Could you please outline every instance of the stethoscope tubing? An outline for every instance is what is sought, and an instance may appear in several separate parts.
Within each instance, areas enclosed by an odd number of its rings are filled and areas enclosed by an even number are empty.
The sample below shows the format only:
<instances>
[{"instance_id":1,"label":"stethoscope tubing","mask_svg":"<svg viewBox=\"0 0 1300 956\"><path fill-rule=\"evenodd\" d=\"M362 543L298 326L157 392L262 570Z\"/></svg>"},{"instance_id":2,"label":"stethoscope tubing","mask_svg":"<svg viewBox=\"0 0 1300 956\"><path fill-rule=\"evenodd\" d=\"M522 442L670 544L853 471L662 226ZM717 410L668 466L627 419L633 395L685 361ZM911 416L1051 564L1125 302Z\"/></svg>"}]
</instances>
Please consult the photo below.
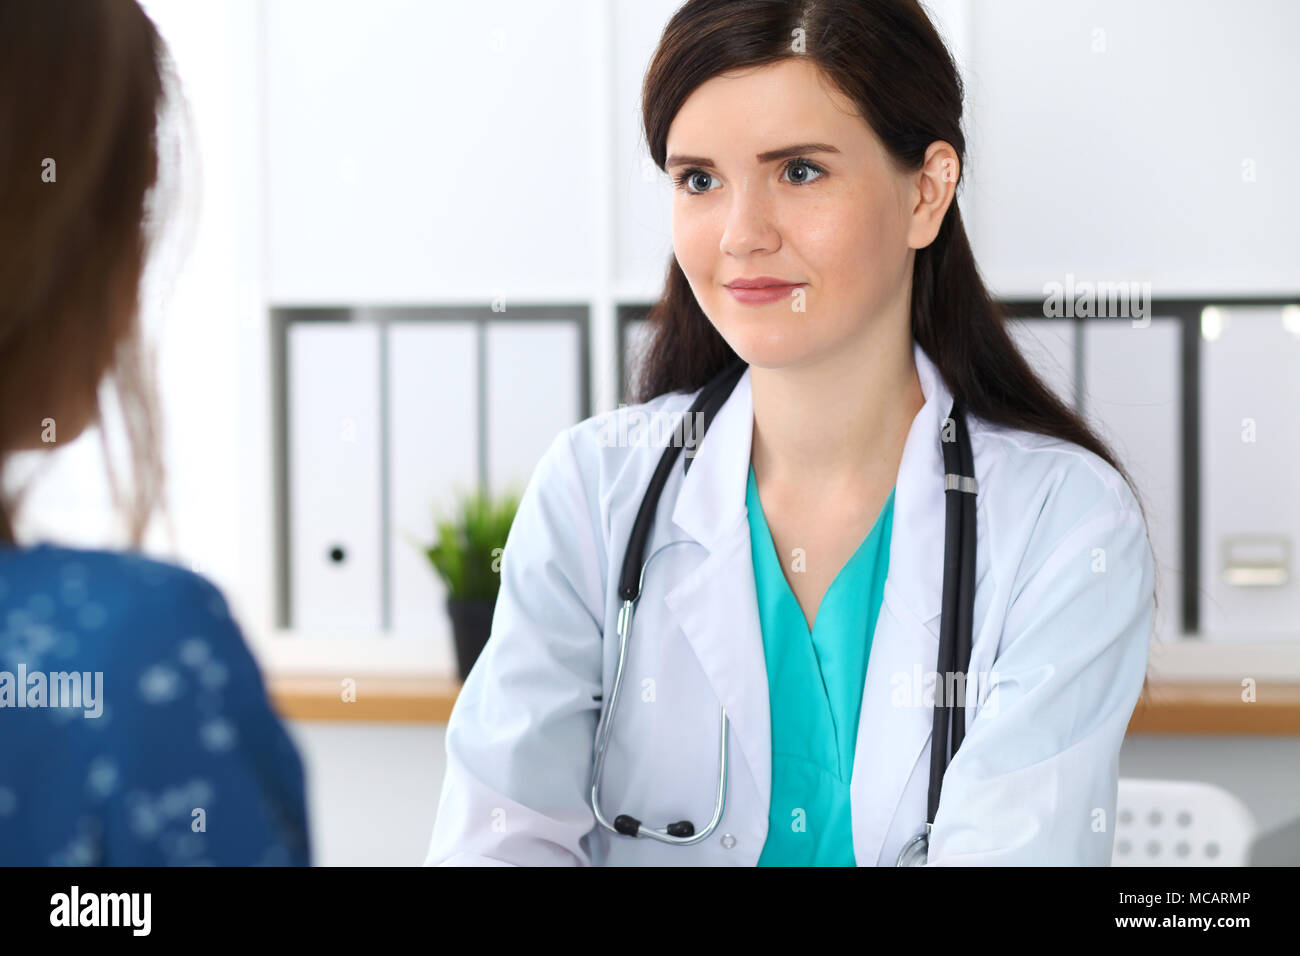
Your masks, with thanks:
<instances>
[{"instance_id":1,"label":"stethoscope tubing","mask_svg":"<svg viewBox=\"0 0 1300 956\"><path fill-rule=\"evenodd\" d=\"M598 822L602 827L625 836L650 838L674 845L690 845L706 839L718 826L724 813L727 787L729 722L724 707L720 710L719 778L713 816L705 829L697 833L688 821L678 821L661 830L645 826L637 819L626 814L619 814L612 823L601 812L599 789L612 721L617 707L635 610L635 601L625 599L618 618L619 654L611 696L597 732L591 790L591 803ZM675 545L696 543L687 539L667 543L654 552L642 567L637 586L638 594L643 586L645 573L656 557Z\"/></svg>"},{"instance_id":2,"label":"stethoscope tubing","mask_svg":"<svg viewBox=\"0 0 1300 956\"><path fill-rule=\"evenodd\" d=\"M964 681L949 680L949 674L966 674L971 651L976 531L973 458L970 449L964 414L959 402L955 400L948 418L953 422L954 441L942 441L945 470L945 538L940 635L935 691L936 696L931 741L931 758L927 807L927 834L935 819L946 769L964 737L965 690ZM959 698L955 703L946 693L951 684Z\"/></svg>"}]
</instances>

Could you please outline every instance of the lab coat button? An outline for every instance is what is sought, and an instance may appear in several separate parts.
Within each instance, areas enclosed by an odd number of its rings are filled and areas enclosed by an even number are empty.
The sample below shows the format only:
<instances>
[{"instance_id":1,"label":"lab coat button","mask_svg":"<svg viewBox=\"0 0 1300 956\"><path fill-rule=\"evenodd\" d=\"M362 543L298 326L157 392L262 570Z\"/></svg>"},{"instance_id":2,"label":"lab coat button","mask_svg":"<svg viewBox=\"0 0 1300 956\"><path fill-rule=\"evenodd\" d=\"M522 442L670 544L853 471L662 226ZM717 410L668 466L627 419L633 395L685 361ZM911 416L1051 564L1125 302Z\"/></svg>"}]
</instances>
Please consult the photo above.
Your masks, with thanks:
<instances>
[{"instance_id":1,"label":"lab coat button","mask_svg":"<svg viewBox=\"0 0 1300 956\"><path fill-rule=\"evenodd\" d=\"M728 833L723 835L720 842L724 848L731 849L737 844L735 838L732 834Z\"/></svg>"}]
</instances>

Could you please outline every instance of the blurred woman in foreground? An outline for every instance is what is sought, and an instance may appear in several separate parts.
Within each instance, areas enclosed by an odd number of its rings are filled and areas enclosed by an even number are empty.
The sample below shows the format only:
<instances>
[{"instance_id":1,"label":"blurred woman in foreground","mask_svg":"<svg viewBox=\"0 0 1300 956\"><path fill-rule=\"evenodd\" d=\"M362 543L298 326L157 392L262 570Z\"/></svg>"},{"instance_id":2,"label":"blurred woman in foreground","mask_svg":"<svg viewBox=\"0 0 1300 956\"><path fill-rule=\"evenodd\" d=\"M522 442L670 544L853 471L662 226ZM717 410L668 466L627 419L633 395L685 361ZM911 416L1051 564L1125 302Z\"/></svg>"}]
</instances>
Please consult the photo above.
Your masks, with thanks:
<instances>
[{"instance_id":1,"label":"blurred woman in foreground","mask_svg":"<svg viewBox=\"0 0 1300 956\"><path fill-rule=\"evenodd\" d=\"M209 581L183 568L132 553L17 542L14 497L0 487L0 865L304 865L310 862L302 764L293 743L267 701L260 675L223 596ZM0 473L15 452L54 449L101 421L100 381L113 382L136 469L127 511L131 545L138 550L154 509L163 503L158 419L138 315L139 289L149 246L149 202L159 177L158 127L172 91L166 50L152 22L133 0L8 0L0 5Z\"/></svg>"}]
</instances>

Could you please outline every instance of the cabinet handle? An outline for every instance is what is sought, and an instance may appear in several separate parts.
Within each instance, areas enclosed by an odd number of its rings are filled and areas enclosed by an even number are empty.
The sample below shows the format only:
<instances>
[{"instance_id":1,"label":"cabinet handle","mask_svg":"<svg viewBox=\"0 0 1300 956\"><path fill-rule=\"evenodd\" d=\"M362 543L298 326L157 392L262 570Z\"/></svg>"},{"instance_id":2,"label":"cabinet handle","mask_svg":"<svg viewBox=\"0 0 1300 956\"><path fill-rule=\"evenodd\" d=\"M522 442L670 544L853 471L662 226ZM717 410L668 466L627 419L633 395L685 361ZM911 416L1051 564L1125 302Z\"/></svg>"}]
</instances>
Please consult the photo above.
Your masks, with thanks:
<instances>
[{"instance_id":1,"label":"cabinet handle","mask_svg":"<svg viewBox=\"0 0 1300 956\"><path fill-rule=\"evenodd\" d=\"M1225 583L1237 587L1279 587L1287 584L1290 578L1291 554L1291 542L1287 536L1270 534L1243 534L1223 537L1221 542L1222 572Z\"/></svg>"}]
</instances>

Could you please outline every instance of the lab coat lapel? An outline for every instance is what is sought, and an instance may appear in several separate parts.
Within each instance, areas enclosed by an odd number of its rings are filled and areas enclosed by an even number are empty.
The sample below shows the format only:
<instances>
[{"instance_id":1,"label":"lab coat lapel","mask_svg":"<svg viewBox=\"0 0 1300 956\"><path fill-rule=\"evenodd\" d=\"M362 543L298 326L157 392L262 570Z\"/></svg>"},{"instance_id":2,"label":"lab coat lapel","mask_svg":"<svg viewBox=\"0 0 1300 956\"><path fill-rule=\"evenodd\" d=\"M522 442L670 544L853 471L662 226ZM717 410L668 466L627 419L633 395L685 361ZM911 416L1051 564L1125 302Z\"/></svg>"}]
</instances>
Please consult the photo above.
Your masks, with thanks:
<instances>
[{"instance_id":1,"label":"lab coat lapel","mask_svg":"<svg viewBox=\"0 0 1300 956\"><path fill-rule=\"evenodd\" d=\"M953 401L939 371L920 346L914 342L914 362L925 403L913 420L904 447L895 491L893 527L884 600L873 636L856 743L853 776L850 784L855 855L860 865L891 864L895 861L878 859L903 797L904 791L931 736L933 708L921 705L925 677L937 664L938 618L942 607L942 569L946 511L940 433Z\"/></svg>"},{"instance_id":2,"label":"lab coat lapel","mask_svg":"<svg viewBox=\"0 0 1300 956\"><path fill-rule=\"evenodd\" d=\"M695 572L665 596L665 604L685 634L728 717L744 759L751 772L766 815L771 785L771 734L767 674L754 578L745 497L752 439L752 398L748 368L710 425L683 480L672 515L675 523L709 550L708 556Z\"/></svg>"},{"instance_id":3,"label":"lab coat lapel","mask_svg":"<svg viewBox=\"0 0 1300 956\"><path fill-rule=\"evenodd\" d=\"M953 399L937 368L915 340L913 346L914 363L925 402L911 424L900 463L894 502L894 533L891 542L886 592L907 606L913 616L924 622L940 614L942 605L942 554L945 535L945 515L944 466L940 442L942 426L950 411ZM966 417L968 428L974 430L976 423L968 413Z\"/></svg>"}]
</instances>

